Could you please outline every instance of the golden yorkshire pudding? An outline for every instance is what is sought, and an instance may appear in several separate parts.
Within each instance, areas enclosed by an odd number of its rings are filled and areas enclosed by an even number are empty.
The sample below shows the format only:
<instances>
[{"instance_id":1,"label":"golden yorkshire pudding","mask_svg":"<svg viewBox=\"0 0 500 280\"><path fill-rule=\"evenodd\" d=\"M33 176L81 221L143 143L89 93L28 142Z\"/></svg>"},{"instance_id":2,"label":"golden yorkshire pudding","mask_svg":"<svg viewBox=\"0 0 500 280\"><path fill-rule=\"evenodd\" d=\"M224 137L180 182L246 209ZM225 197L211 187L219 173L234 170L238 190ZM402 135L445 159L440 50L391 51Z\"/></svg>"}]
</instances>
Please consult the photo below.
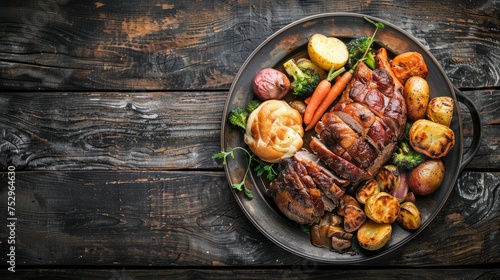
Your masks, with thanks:
<instances>
[{"instance_id":1,"label":"golden yorkshire pudding","mask_svg":"<svg viewBox=\"0 0 500 280\"><path fill-rule=\"evenodd\" d=\"M249 146L253 153L264 161L272 163L277 162L281 159L293 156L296 152L302 148L303 144L303 140L304 130L302 126L302 117L298 111L290 107L285 101L279 100L269 100L264 102L249 115L247 122L244 138L245 143Z\"/></svg>"}]
</instances>

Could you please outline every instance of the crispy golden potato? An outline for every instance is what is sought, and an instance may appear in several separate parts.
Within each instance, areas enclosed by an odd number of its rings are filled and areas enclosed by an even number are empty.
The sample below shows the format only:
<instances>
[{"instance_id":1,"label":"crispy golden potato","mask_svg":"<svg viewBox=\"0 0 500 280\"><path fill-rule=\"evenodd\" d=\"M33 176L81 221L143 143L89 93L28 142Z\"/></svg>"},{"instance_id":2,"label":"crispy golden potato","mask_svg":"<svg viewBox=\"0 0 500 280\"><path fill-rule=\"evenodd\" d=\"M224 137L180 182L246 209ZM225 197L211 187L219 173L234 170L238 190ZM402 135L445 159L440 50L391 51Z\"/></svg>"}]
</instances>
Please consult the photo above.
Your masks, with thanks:
<instances>
[{"instance_id":1,"label":"crispy golden potato","mask_svg":"<svg viewBox=\"0 0 500 280\"><path fill-rule=\"evenodd\" d=\"M377 223L371 220L367 219L365 223L361 226L357 232L357 239L360 246L365 249L372 251L377 250L385 246L390 239L392 235L392 228L391 224L385 224Z\"/></svg>"},{"instance_id":2,"label":"crispy golden potato","mask_svg":"<svg viewBox=\"0 0 500 280\"><path fill-rule=\"evenodd\" d=\"M356 198L359 203L364 204L365 204L367 199L373 195L379 193L380 191L379 185L375 179L370 179L366 181L357 189L356 194Z\"/></svg>"},{"instance_id":3,"label":"crispy golden potato","mask_svg":"<svg viewBox=\"0 0 500 280\"><path fill-rule=\"evenodd\" d=\"M419 76L413 76L408 79L404 85L403 94L405 101L407 109L407 116L410 121L415 121L419 119L423 119L425 117L430 97L429 88L427 81L423 78Z\"/></svg>"},{"instance_id":4,"label":"crispy golden potato","mask_svg":"<svg viewBox=\"0 0 500 280\"><path fill-rule=\"evenodd\" d=\"M392 223L397 220L399 214L400 208L400 203L395 197L388 193L384 192L381 192L370 197L366 202L364 210L367 217L377 223L388 224Z\"/></svg>"},{"instance_id":5,"label":"crispy golden potato","mask_svg":"<svg viewBox=\"0 0 500 280\"><path fill-rule=\"evenodd\" d=\"M397 166L395 165L384 165L380 170L376 177L376 180L380 190L382 192L392 193L399 188L401 180L401 177Z\"/></svg>"},{"instance_id":6,"label":"crispy golden potato","mask_svg":"<svg viewBox=\"0 0 500 280\"><path fill-rule=\"evenodd\" d=\"M429 103L427 107L426 116L429 120L449 127L451 123L453 115L454 104L454 100L450 97L446 97L436 97L432 99Z\"/></svg>"},{"instance_id":7,"label":"crispy golden potato","mask_svg":"<svg viewBox=\"0 0 500 280\"><path fill-rule=\"evenodd\" d=\"M455 143L455 136L453 130L446 126L426 119L421 119L413 123L409 131L409 140L410 144L414 150L427 156L434 159L444 157L451 149Z\"/></svg>"},{"instance_id":8,"label":"crispy golden potato","mask_svg":"<svg viewBox=\"0 0 500 280\"><path fill-rule=\"evenodd\" d=\"M400 208L400 212L397 219L398 222L403 228L412 230L417 229L420 227L421 223L421 217L420 212L416 205L412 202L411 201L407 201L407 202L402 203Z\"/></svg>"},{"instance_id":9,"label":"crispy golden potato","mask_svg":"<svg viewBox=\"0 0 500 280\"><path fill-rule=\"evenodd\" d=\"M333 66L336 69L343 67L347 62L349 54L347 47L342 41L334 37L328 37L322 34L314 34L309 40L307 48L308 50L308 54L312 62L318 66L328 72Z\"/></svg>"}]
</instances>

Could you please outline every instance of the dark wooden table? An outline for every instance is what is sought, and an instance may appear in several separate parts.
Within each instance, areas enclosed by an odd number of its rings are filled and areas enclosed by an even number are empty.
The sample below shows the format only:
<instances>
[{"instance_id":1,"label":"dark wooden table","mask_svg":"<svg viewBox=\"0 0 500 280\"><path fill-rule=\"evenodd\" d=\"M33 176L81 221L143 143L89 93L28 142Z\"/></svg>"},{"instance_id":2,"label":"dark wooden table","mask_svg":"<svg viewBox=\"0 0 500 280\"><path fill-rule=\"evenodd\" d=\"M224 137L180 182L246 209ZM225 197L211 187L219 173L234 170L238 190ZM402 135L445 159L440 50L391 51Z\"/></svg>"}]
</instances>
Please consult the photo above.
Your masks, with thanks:
<instances>
[{"instance_id":1,"label":"dark wooden table","mask_svg":"<svg viewBox=\"0 0 500 280\"><path fill-rule=\"evenodd\" d=\"M498 279L500 259L500 0L384 1L137 1L71 1L67 0L23 1L3 0L0 4L0 222L0 262L3 276L60 279L100 278L113 279L157 278L180 279L204 278L209 279L302 279L347 277L381 279L390 277L413 278ZM482 126L481 149L461 174L451 195L437 217L418 237L387 257L361 264L337 266L313 262L294 255L271 242L254 227L237 204L229 186L221 163L210 158L220 150L222 112L232 81L249 54L270 35L295 20L322 12L357 12L390 21L418 38L441 63L452 83L463 91L481 111ZM472 132L471 117L462 104L465 146L470 146ZM7 203L12 195L15 199L15 230L11 231ZM13 247L15 255L15 274L9 271ZM9 169L15 168L15 178L8 179ZM9 193L10 181L15 185L15 193Z\"/></svg>"}]
</instances>

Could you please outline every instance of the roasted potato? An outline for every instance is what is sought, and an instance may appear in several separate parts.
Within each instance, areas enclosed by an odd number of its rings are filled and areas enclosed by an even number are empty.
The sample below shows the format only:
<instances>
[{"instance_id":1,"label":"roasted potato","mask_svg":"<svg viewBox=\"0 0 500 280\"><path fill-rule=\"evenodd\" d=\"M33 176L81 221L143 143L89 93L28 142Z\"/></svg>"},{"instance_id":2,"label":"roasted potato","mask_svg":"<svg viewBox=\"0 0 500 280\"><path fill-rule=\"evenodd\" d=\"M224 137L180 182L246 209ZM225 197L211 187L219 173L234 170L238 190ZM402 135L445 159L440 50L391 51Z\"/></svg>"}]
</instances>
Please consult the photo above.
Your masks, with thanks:
<instances>
[{"instance_id":1,"label":"roasted potato","mask_svg":"<svg viewBox=\"0 0 500 280\"><path fill-rule=\"evenodd\" d=\"M407 109L407 116L410 121L415 121L419 119L423 119L426 115L426 113L430 97L429 88L427 81L423 78L419 76L413 76L408 79L404 85L403 94L405 101Z\"/></svg>"},{"instance_id":2,"label":"roasted potato","mask_svg":"<svg viewBox=\"0 0 500 280\"><path fill-rule=\"evenodd\" d=\"M444 157L451 149L455 143L455 136L453 130L446 126L426 119L420 119L413 123L409 131L409 140L410 144L414 150L427 156L434 159Z\"/></svg>"},{"instance_id":3,"label":"roasted potato","mask_svg":"<svg viewBox=\"0 0 500 280\"><path fill-rule=\"evenodd\" d=\"M395 197L388 193L384 192L381 192L370 197L366 202L364 210L367 217L375 222L380 223L393 223L397 218L399 214L400 208L400 203Z\"/></svg>"},{"instance_id":4,"label":"roasted potato","mask_svg":"<svg viewBox=\"0 0 500 280\"><path fill-rule=\"evenodd\" d=\"M428 69L425 62L423 57L420 53L416 52L407 52L398 55L394 57L391 63L391 68L394 74L403 85L404 85L409 78L415 76L426 78L428 73Z\"/></svg>"},{"instance_id":5,"label":"roasted potato","mask_svg":"<svg viewBox=\"0 0 500 280\"><path fill-rule=\"evenodd\" d=\"M365 204L367 199L373 195L379 193L380 191L379 185L375 179L370 179L366 181L357 189L356 194L356 198L359 203L364 204Z\"/></svg>"},{"instance_id":6,"label":"roasted potato","mask_svg":"<svg viewBox=\"0 0 500 280\"><path fill-rule=\"evenodd\" d=\"M347 47L344 42L334 37L328 37L322 34L314 34L309 40L307 48L309 56L312 62L324 70L329 71L333 67L336 69L343 67L347 62L349 55Z\"/></svg>"},{"instance_id":7,"label":"roasted potato","mask_svg":"<svg viewBox=\"0 0 500 280\"><path fill-rule=\"evenodd\" d=\"M449 127L451 123L453 114L454 104L454 100L450 97L446 97L436 97L432 99L429 103L427 107L426 116L429 120Z\"/></svg>"},{"instance_id":8,"label":"roasted potato","mask_svg":"<svg viewBox=\"0 0 500 280\"><path fill-rule=\"evenodd\" d=\"M376 180L380 190L382 192L392 193L398 189L400 185L401 180L399 171L396 165L384 165L380 170L376 177Z\"/></svg>"},{"instance_id":9,"label":"roasted potato","mask_svg":"<svg viewBox=\"0 0 500 280\"><path fill-rule=\"evenodd\" d=\"M403 203L402 203L400 208L400 212L397 219L398 222L403 228L412 230L417 229L420 227L421 223L421 215L419 210L415 204L412 202L408 201Z\"/></svg>"},{"instance_id":10,"label":"roasted potato","mask_svg":"<svg viewBox=\"0 0 500 280\"><path fill-rule=\"evenodd\" d=\"M392 228L391 224L385 224L377 223L373 221L368 219L359 229L357 232L357 239L360 246L365 249L372 251L377 250L385 246L390 239L392 235Z\"/></svg>"},{"instance_id":11,"label":"roasted potato","mask_svg":"<svg viewBox=\"0 0 500 280\"><path fill-rule=\"evenodd\" d=\"M419 165L411 171L408 175L408 186L410 190L414 193L418 195L428 195L434 192L438 189L442 182L444 178L445 174L445 167L444 162L440 159L428 159Z\"/></svg>"}]
</instances>

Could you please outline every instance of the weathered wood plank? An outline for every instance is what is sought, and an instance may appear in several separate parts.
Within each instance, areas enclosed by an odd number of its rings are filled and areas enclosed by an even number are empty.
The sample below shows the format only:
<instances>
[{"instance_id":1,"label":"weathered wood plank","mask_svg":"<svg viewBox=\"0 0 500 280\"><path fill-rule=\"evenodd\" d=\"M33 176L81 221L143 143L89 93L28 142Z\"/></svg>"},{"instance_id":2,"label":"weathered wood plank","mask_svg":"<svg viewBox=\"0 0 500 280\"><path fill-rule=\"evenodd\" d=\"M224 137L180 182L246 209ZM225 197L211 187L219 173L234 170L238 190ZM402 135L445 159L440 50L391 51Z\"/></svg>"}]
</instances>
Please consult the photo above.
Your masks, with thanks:
<instances>
[{"instance_id":1,"label":"weathered wood plank","mask_svg":"<svg viewBox=\"0 0 500 280\"><path fill-rule=\"evenodd\" d=\"M302 259L275 245L259 232L244 215L233 197L223 172L190 172L68 171L26 172L18 171L16 175L16 262L17 266L30 265L67 265L162 266L207 265L222 266L261 265L304 265L315 267L318 263ZM500 249L497 236L500 229L500 204L497 199L500 194L500 173L465 172L460 177L448 201L436 218L421 234L388 257L367 263L367 265L388 266L413 266L426 267L468 265L500 262ZM0 227L0 238L5 241L9 235L8 227ZM7 188L3 187L0 192L0 201L7 201ZM1 242L0 252L7 252L9 248L7 242ZM5 172L0 176L2 187L8 184ZM4 210L0 214L0 220L6 221L6 214ZM0 253L0 261L5 264L7 256Z\"/></svg>"},{"instance_id":2,"label":"weathered wood plank","mask_svg":"<svg viewBox=\"0 0 500 280\"><path fill-rule=\"evenodd\" d=\"M223 110L228 92L60 92L0 93L0 165L3 170L10 164L25 170L133 169L221 168L220 164L211 159L212 155L220 150L220 133ZM481 168L487 169L499 168L500 156L498 147L500 132L500 116L497 109L500 105L500 90L486 90L465 92L476 105L483 118L483 137L480 151L468 167L476 169ZM470 145L472 126L470 116L466 108L462 108L464 126L465 146Z\"/></svg>"},{"instance_id":3,"label":"weathered wood plank","mask_svg":"<svg viewBox=\"0 0 500 280\"><path fill-rule=\"evenodd\" d=\"M479 280L496 279L500 276L500 270L493 268L455 269L406 269L393 268L385 269L366 269L360 268L350 269L327 266L311 266L305 263L301 265L281 268L225 268L221 270L202 268L194 268L190 269L180 268L156 269L132 269L124 268L102 269L96 268L88 269L23 269L15 274L20 279L27 277L31 279L41 279L49 277L53 280L92 279L145 279L149 280L160 279L208 279L221 280L225 279L234 280L242 279L249 280L272 279L288 279L292 280L315 279L365 279L368 274L370 279L378 280L395 279L419 279L423 278L432 279L475 279Z\"/></svg>"},{"instance_id":4,"label":"weathered wood plank","mask_svg":"<svg viewBox=\"0 0 500 280\"><path fill-rule=\"evenodd\" d=\"M357 12L379 17L395 24L413 35L426 46L442 65L454 84L461 87L491 87L500 85L500 25L498 4L494 0L477 2L448 0L441 1L437 4L431 1L400 1L396 2L386 1L341 1L332 6L329 2L287 1L277 1L265 0L256 2L242 1L229 2L209 1L201 4L197 1L174 1L169 4L152 3L128 4L115 0L103 2L78 2L63 0L35 1L22 2L9 0L1 2L0 31L0 87L6 89L44 89L131 90L228 89L235 75L250 53L262 42L273 33L291 22L310 15L328 12Z\"/></svg>"},{"instance_id":5,"label":"weathered wood plank","mask_svg":"<svg viewBox=\"0 0 500 280\"><path fill-rule=\"evenodd\" d=\"M20 169L126 169L144 168L163 169L210 168L220 166L209 157L220 150L220 132L223 109L227 92L94 92L88 93L66 92L36 93L0 93L0 146L2 150L0 157L1 167L5 168L9 163Z\"/></svg>"}]
</instances>

